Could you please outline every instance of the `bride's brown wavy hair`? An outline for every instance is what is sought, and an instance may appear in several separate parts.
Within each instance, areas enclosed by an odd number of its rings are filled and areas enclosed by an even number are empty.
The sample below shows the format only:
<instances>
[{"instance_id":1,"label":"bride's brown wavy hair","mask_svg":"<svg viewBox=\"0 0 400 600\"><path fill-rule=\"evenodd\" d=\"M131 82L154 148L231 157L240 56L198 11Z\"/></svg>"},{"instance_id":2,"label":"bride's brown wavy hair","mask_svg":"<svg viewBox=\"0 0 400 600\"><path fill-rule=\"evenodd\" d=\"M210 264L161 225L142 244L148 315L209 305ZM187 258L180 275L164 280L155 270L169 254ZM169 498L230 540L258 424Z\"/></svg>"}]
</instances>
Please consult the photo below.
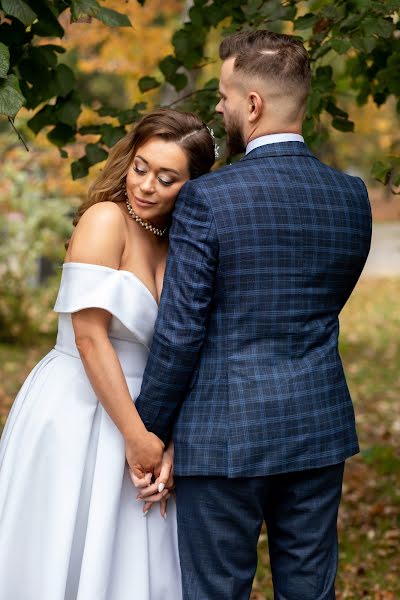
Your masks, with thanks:
<instances>
[{"instance_id":1,"label":"bride's brown wavy hair","mask_svg":"<svg viewBox=\"0 0 400 600\"><path fill-rule=\"evenodd\" d=\"M171 109L157 109L141 119L127 135L115 144L101 173L89 189L87 198L78 210L73 222L74 227L87 209L98 202L107 201L119 201L124 200L126 176L138 149L151 138L156 137L176 143L181 146L187 156L190 176L191 180L209 172L215 161L214 141L207 127L196 114L182 112Z\"/></svg>"}]
</instances>

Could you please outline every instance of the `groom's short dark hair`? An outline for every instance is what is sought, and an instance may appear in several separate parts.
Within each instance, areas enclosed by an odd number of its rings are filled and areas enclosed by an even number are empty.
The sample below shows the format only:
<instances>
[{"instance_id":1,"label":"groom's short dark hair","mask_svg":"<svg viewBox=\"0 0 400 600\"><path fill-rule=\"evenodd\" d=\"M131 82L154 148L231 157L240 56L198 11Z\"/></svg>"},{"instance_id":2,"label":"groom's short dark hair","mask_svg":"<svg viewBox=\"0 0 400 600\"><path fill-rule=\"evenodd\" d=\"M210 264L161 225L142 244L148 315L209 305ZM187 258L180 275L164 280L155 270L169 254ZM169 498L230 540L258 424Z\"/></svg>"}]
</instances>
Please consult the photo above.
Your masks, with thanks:
<instances>
[{"instance_id":1,"label":"groom's short dark hair","mask_svg":"<svg viewBox=\"0 0 400 600\"><path fill-rule=\"evenodd\" d=\"M306 50L301 42L292 36L272 32L265 30L256 30L235 33L225 38L220 45L219 52L222 61L235 56L234 71L239 71L249 76L253 75L261 79L273 80L284 88L293 89L305 101L309 92L311 76L309 58Z\"/></svg>"}]
</instances>

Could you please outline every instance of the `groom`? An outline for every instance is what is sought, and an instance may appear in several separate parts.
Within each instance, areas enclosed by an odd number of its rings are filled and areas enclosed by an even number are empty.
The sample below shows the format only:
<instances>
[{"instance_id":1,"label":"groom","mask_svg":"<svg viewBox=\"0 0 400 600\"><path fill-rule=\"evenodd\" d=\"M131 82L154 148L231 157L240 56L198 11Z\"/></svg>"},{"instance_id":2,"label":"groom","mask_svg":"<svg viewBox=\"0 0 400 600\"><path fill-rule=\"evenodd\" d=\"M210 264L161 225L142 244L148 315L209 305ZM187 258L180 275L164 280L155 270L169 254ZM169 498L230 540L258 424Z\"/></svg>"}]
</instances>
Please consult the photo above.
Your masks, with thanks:
<instances>
[{"instance_id":1,"label":"groom","mask_svg":"<svg viewBox=\"0 0 400 600\"><path fill-rule=\"evenodd\" d=\"M369 252L371 231L370 207L364 182L322 164L309 150L300 134L311 80L307 54L301 43L291 37L262 30L235 34L225 39L219 48L222 64L218 110L224 118L230 153L247 152L241 161L187 183L181 191L174 214L165 281L154 338L137 407L148 429L165 441L174 434L179 547L185 600L248 600L257 563L257 544L262 522L266 520L275 598L279 600L326 600L335 598L334 586L338 556L336 524L345 459L358 452L353 409L338 352L338 316L358 280Z\"/></svg>"}]
</instances>

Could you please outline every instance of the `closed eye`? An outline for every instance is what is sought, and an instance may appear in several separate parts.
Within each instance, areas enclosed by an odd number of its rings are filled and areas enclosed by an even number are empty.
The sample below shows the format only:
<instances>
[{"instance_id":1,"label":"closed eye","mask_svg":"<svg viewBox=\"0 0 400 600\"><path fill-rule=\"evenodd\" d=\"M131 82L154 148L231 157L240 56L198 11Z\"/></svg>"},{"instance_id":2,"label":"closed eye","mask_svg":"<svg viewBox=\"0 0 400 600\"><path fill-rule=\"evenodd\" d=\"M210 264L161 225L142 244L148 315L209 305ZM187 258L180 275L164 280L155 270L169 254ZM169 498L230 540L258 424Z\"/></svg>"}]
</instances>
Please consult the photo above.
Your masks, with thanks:
<instances>
[{"instance_id":1,"label":"closed eye","mask_svg":"<svg viewBox=\"0 0 400 600\"><path fill-rule=\"evenodd\" d=\"M158 179L162 185L166 186L170 186L175 182L173 181L165 180L160 177L158 177Z\"/></svg>"},{"instance_id":2,"label":"closed eye","mask_svg":"<svg viewBox=\"0 0 400 600\"><path fill-rule=\"evenodd\" d=\"M137 165L133 166L133 170L137 173L141 175L143 175L147 173L147 171L143 169L141 169L137 166L135 166Z\"/></svg>"}]
</instances>

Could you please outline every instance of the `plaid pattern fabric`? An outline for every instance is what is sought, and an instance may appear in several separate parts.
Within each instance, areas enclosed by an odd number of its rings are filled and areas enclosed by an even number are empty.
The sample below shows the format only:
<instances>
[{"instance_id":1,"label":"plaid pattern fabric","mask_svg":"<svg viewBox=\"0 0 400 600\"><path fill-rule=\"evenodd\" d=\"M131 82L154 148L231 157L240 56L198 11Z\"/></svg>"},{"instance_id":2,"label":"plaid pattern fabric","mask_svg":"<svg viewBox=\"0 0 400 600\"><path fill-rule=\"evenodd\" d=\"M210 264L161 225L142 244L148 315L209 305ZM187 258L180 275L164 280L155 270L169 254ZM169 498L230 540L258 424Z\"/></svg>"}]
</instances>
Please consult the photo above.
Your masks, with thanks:
<instances>
[{"instance_id":1,"label":"plaid pattern fabric","mask_svg":"<svg viewBox=\"0 0 400 600\"><path fill-rule=\"evenodd\" d=\"M263 146L252 151L239 162L187 183L182 189L175 209L164 286L150 354L137 407L147 427L166 441L172 429L175 446L175 472L179 475L221 475L231 477L261 476L320 467L341 462L358 451L353 408L338 351L338 316L358 280L369 252L371 233L371 211L365 186L361 180L337 171L319 162L302 142L286 142Z\"/></svg>"}]
</instances>

